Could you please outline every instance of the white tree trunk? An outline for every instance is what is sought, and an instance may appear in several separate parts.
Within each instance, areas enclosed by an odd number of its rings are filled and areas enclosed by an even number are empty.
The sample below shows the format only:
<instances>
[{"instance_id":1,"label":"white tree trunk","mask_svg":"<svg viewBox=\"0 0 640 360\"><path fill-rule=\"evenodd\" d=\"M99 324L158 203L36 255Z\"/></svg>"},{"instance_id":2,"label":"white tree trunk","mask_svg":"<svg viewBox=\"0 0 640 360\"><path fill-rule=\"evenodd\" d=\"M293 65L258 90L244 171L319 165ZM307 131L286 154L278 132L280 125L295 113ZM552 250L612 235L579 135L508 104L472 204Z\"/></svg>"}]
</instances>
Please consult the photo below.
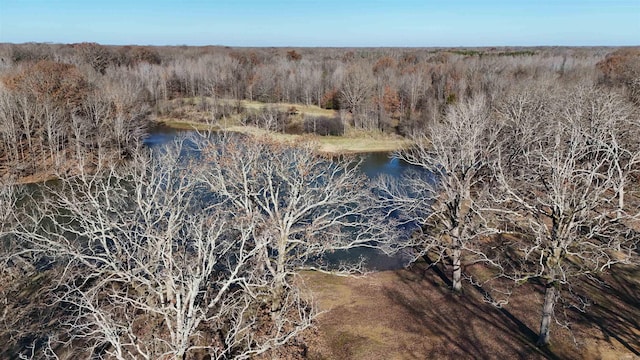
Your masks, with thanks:
<instances>
[{"instance_id":1,"label":"white tree trunk","mask_svg":"<svg viewBox=\"0 0 640 360\"><path fill-rule=\"evenodd\" d=\"M452 281L452 287L453 291L458 293L462 291L461 274L461 249L457 248L453 250L452 263L453 268Z\"/></svg>"},{"instance_id":2,"label":"white tree trunk","mask_svg":"<svg viewBox=\"0 0 640 360\"><path fill-rule=\"evenodd\" d=\"M550 327L556 298L555 295L555 282L549 281L546 286L542 315L542 316L537 346L546 346L549 344L550 336Z\"/></svg>"},{"instance_id":3,"label":"white tree trunk","mask_svg":"<svg viewBox=\"0 0 640 360\"><path fill-rule=\"evenodd\" d=\"M624 214L625 196L625 193L624 184L620 184L618 190L618 204L617 215L620 219Z\"/></svg>"}]
</instances>

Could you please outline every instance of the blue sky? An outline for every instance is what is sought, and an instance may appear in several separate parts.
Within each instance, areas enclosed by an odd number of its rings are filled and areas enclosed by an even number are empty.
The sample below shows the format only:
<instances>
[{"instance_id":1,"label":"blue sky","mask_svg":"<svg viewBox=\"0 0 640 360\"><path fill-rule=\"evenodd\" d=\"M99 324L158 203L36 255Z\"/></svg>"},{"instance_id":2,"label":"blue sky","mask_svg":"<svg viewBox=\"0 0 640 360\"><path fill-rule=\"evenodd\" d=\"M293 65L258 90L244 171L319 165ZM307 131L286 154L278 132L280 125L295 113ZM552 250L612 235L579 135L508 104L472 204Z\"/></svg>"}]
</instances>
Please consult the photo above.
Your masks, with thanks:
<instances>
[{"instance_id":1,"label":"blue sky","mask_svg":"<svg viewBox=\"0 0 640 360\"><path fill-rule=\"evenodd\" d=\"M67 43L88 41L109 44L271 46L479 46L534 45L640 45L640 0L499 0L491 1L453 0L423 1L405 0L322 0L251 0L110 0L0 0L0 42L44 42Z\"/></svg>"}]
</instances>

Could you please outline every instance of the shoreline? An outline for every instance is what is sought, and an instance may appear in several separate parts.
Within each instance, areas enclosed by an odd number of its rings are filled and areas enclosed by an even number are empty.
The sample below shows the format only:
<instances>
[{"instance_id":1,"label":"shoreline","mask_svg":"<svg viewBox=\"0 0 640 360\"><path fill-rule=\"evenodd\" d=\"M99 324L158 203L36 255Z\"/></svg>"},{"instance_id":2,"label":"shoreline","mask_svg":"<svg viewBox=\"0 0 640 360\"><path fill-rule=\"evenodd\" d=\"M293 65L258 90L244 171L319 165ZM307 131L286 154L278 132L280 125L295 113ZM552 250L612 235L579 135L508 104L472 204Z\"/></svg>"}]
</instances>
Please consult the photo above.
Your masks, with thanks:
<instances>
[{"instance_id":1,"label":"shoreline","mask_svg":"<svg viewBox=\"0 0 640 360\"><path fill-rule=\"evenodd\" d=\"M321 153L331 155L358 154L390 152L405 149L411 146L410 141L397 135L393 136L388 135L376 136L380 134L368 133L362 133L343 136L323 136L312 134L305 134L301 135L277 133L252 126L236 125L225 127L214 124L206 124L199 122L186 120L166 119L154 119L153 123L176 130L217 131L225 131L250 135L256 137L267 137L272 140L284 143L295 144L304 141L308 141L317 144L317 150Z\"/></svg>"},{"instance_id":2,"label":"shoreline","mask_svg":"<svg viewBox=\"0 0 640 360\"><path fill-rule=\"evenodd\" d=\"M277 133L251 126L244 126L238 125L223 127L218 125L184 120L162 119L153 119L150 124L163 126L178 131L224 131L248 135L255 137L261 137L285 144L295 145L304 142L311 142L319 153L332 156L373 153L388 153L407 148L412 145L410 141L399 136L379 136L381 134L365 133L343 136L322 136L311 134L298 135ZM57 174L47 170L16 178L0 176L0 183L4 182L17 185L22 185L38 183L59 179Z\"/></svg>"}]
</instances>

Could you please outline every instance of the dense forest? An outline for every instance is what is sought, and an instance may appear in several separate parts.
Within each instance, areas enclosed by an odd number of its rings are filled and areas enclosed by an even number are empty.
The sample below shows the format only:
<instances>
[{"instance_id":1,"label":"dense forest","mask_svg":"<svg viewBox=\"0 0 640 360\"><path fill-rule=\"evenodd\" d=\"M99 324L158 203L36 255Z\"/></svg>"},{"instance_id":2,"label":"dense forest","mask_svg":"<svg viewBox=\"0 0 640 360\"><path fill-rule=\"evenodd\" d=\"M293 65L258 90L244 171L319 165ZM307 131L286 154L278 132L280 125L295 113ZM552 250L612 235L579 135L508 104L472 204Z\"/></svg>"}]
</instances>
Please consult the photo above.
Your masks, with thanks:
<instances>
[{"instance_id":1,"label":"dense forest","mask_svg":"<svg viewBox=\"0 0 640 360\"><path fill-rule=\"evenodd\" d=\"M440 119L448 106L480 94L491 104L526 89L547 92L569 91L575 86L593 86L612 89L637 105L640 100L638 77L639 50L635 48L480 48L476 49L310 48L295 49L273 48L179 47L106 46L93 43L68 45L42 44L4 44L0 47L1 107L1 173L6 178L24 177L44 169L65 173L78 158L91 157L93 162L125 156L150 127L150 114L181 116L181 109L173 99L206 99L197 103L206 121L215 122L234 113L243 114L242 105L233 101L246 100L263 102L314 105L327 109L340 110L335 118L314 119L314 126L292 123L285 110L268 115L271 121L262 121L260 116L244 114L239 122L295 133L313 131L324 134L342 134L345 127L409 135Z\"/></svg>"},{"instance_id":2,"label":"dense forest","mask_svg":"<svg viewBox=\"0 0 640 360\"><path fill-rule=\"evenodd\" d=\"M7 344L3 354L25 358L176 358L187 359L268 358L306 358L308 336L320 312L303 285L303 269L347 275L366 271L362 263L326 266L325 254L367 246L389 255L401 253L413 262L442 270L456 302L469 301L467 289L482 289L484 301L500 309L508 307L511 294L525 285L541 295L539 329L533 343L544 350L551 345L553 323L570 328L566 309L588 314L591 302L580 281L615 271L637 274L640 218L640 48L264 48L109 46L94 44L0 44L0 223L3 312L0 339ZM229 122L279 133L343 136L401 136L412 143L390 155L412 168L400 177L382 176L372 180L357 171L358 157L322 155L305 141L296 146L273 139L194 132L159 150L142 145L150 130L165 118L189 120L218 128ZM303 107L329 110L318 115L298 112ZM637 355L640 349L629 340L624 347ZM549 352L532 352L528 355L547 357ZM631 293L638 290L630 274ZM637 312L638 304L624 303Z\"/></svg>"}]
</instances>

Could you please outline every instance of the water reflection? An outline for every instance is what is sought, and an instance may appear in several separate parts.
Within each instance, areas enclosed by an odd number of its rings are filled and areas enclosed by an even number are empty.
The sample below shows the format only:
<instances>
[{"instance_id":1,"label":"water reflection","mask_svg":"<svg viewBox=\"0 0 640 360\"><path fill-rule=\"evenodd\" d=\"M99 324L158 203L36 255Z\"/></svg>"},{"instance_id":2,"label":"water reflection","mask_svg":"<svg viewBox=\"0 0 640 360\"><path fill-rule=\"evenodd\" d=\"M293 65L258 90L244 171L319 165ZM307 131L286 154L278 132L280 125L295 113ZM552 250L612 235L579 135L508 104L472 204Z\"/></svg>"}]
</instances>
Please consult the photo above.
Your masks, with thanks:
<instances>
[{"instance_id":1,"label":"water reflection","mask_svg":"<svg viewBox=\"0 0 640 360\"><path fill-rule=\"evenodd\" d=\"M411 168L411 166L402 160L392 157L392 153L384 153L379 152L375 153L371 153L360 155L362 156L361 171L371 179L374 179L381 175L386 175L398 178Z\"/></svg>"},{"instance_id":2,"label":"water reflection","mask_svg":"<svg viewBox=\"0 0 640 360\"><path fill-rule=\"evenodd\" d=\"M156 125L150 132L143 142L145 146L154 147L170 143L179 135L183 134L186 135L191 131L178 130L162 125Z\"/></svg>"}]
</instances>

